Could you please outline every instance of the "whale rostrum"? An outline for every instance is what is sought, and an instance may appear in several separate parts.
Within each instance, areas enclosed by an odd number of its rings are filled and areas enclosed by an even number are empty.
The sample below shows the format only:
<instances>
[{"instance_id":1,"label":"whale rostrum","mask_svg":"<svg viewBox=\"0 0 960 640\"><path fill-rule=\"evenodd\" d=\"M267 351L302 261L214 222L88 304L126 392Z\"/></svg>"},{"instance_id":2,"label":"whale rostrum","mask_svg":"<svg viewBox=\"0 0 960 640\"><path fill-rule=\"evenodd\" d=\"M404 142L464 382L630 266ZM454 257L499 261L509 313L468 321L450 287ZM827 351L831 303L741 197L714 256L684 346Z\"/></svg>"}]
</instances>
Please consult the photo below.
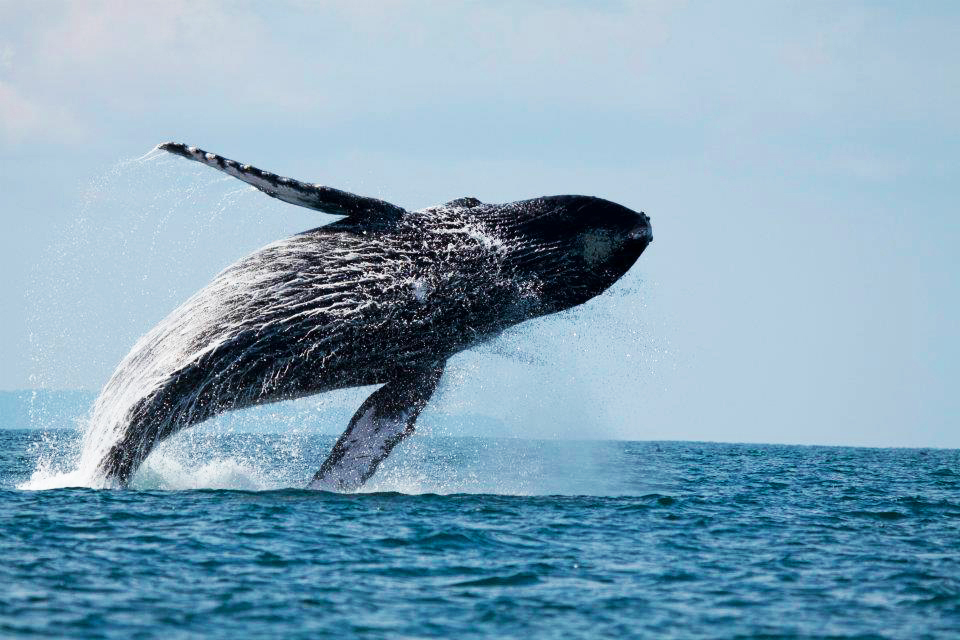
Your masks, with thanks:
<instances>
[{"instance_id":1,"label":"whale rostrum","mask_svg":"<svg viewBox=\"0 0 960 640\"><path fill-rule=\"evenodd\" d=\"M435 391L447 359L523 321L577 306L606 290L631 267L653 238L649 218L610 201L588 196L552 196L492 205L468 197L413 212L381 200L279 176L181 143L165 143L159 148L221 170L280 200L343 217L334 222L267 245L226 268L135 343L106 384L95 404L80 463L96 486L124 486L157 443L184 428L227 411L355 386L382 385L361 405L309 486L338 491L354 491L370 478L397 443L414 431L416 419Z\"/></svg>"}]
</instances>

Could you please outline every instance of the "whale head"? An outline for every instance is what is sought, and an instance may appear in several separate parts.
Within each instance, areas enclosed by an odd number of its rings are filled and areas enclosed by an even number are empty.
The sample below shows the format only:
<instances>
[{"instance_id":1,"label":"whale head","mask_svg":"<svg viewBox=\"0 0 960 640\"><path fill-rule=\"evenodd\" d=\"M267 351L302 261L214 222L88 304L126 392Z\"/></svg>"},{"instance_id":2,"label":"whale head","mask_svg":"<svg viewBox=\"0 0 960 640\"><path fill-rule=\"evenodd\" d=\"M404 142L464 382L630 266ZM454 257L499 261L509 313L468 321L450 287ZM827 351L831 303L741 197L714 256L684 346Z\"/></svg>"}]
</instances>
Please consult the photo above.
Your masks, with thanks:
<instances>
[{"instance_id":1,"label":"whale head","mask_svg":"<svg viewBox=\"0 0 960 640\"><path fill-rule=\"evenodd\" d=\"M500 229L512 237L514 249L510 259L519 275L528 277L537 283L538 315L560 311L583 303L606 290L629 270L652 240L652 229L649 217L607 200L590 196L564 195L545 197L512 203L499 211Z\"/></svg>"}]
</instances>

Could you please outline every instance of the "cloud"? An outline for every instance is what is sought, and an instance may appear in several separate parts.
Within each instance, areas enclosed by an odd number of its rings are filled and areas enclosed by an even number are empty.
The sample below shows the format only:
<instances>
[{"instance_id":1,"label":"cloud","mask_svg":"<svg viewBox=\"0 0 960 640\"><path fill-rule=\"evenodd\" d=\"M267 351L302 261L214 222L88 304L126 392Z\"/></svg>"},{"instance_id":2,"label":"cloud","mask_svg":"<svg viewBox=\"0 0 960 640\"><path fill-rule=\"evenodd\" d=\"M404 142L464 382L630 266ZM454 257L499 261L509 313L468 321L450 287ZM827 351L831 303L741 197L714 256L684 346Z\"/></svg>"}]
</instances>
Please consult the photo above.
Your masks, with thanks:
<instances>
[{"instance_id":1,"label":"cloud","mask_svg":"<svg viewBox=\"0 0 960 640\"><path fill-rule=\"evenodd\" d=\"M58 95L92 112L87 119L96 120L107 109L125 113L160 112L171 106L199 111L212 107L232 111L252 109L262 116L350 117L356 110L388 113L395 108L434 107L439 101L485 100L511 104L591 104L623 99L625 86L638 80L649 50L666 39L663 17L671 5L554 6L533 4L507 8L481 4L365 3L333 2L266 5L168 0L131 3L108 1L22 7L16 16L17 52L16 84L32 94Z\"/></svg>"},{"instance_id":2,"label":"cloud","mask_svg":"<svg viewBox=\"0 0 960 640\"><path fill-rule=\"evenodd\" d=\"M84 130L75 114L62 104L56 105L43 100L24 91L10 78L15 76L15 48L10 42L0 42L0 142L11 144L42 141L71 142L84 138Z\"/></svg>"},{"instance_id":3,"label":"cloud","mask_svg":"<svg viewBox=\"0 0 960 640\"><path fill-rule=\"evenodd\" d=\"M14 48L9 44L0 45L0 71L5 71L12 68L14 52Z\"/></svg>"},{"instance_id":4,"label":"cloud","mask_svg":"<svg viewBox=\"0 0 960 640\"><path fill-rule=\"evenodd\" d=\"M177 93L179 97L203 96L205 92L224 91L235 95L251 82L260 84L277 53L261 18L239 6L210 2L189 2L182 0L170 0L163 2L110 2L67 4L53 20L41 22L27 41L30 51L30 73L41 81L71 89L92 87L98 91L95 96L111 106L139 109L142 104L167 94Z\"/></svg>"},{"instance_id":5,"label":"cloud","mask_svg":"<svg viewBox=\"0 0 960 640\"><path fill-rule=\"evenodd\" d=\"M880 182L895 180L908 175L911 169L911 164L908 158L875 152L868 149L863 150L849 149L838 149L826 155L822 163L823 169L829 174L833 174L843 178Z\"/></svg>"},{"instance_id":6,"label":"cloud","mask_svg":"<svg viewBox=\"0 0 960 640\"><path fill-rule=\"evenodd\" d=\"M48 105L25 96L9 83L0 81L0 140L7 143L14 144L30 141L76 141L84 138L84 129L73 114L65 108Z\"/></svg>"},{"instance_id":7,"label":"cloud","mask_svg":"<svg viewBox=\"0 0 960 640\"><path fill-rule=\"evenodd\" d=\"M676 3L564 3L286 2L267 5L177 0L132 2L102 1L0 5L0 46L0 74L23 100L70 110L85 129L102 134L107 127L187 129L200 122L204 130L249 126L258 130L322 127L327 135L382 122L390 138L426 119L448 138L462 128L477 129L478 122L516 132L533 122L557 130L555 123L582 122L581 132L615 121L649 134L671 129L694 134L710 143L770 138L787 121L844 134L851 119L879 130L922 111L939 126L955 127L956 89L941 92L937 101L929 100L930 87L949 85L947 62L929 66L921 54L929 41L945 52L937 59L950 60L943 28L903 29L882 14L867 21L861 11L805 13L777 5L760 12L748 8L702 5L684 8ZM887 47L894 40L911 46Z\"/></svg>"}]
</instances>

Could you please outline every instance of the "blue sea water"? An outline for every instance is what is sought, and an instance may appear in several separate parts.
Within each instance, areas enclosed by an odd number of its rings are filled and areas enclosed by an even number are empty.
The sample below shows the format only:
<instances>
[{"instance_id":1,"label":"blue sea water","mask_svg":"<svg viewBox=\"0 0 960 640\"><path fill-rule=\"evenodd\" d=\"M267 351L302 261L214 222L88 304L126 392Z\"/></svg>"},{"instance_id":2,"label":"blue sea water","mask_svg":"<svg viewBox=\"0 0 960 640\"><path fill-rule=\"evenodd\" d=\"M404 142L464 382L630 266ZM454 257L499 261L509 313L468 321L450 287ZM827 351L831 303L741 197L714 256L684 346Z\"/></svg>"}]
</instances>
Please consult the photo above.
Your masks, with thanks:
<instances>
[{"instance_id":1,"label":"blue sea water","mask_svg":"<svg viewBox=\"0 0 960 640\"><path fill-rule=\"evenodd\" d=\"M579 637L730 638L735 637L960 638L960 452L952 450L901 450L663 442L587 442L418 437L400 445L364 494L344 495L300 490L331 444L333 437L313 434L224 433L198 431L157 452L129 490L20 490L49 452L74 450L76 431L0 430L0 629L1 637L179 638L314 637L417 638L575 638Z\"/></svg>"}]
</instances>

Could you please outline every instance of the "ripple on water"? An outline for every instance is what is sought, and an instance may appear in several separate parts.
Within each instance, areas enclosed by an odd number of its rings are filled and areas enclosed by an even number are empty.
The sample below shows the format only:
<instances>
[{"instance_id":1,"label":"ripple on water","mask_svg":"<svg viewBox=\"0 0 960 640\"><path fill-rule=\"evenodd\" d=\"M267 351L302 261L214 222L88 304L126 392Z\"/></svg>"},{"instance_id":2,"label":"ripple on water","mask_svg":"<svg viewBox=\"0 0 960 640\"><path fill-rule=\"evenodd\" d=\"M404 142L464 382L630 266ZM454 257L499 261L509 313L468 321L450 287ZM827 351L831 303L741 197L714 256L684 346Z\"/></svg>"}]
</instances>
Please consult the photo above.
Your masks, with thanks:
<instances>
[{"instance_id":1,"label":"ripple on water","mask_svg":"<svg viewBox=\"0 0 960 640\"><path fill-rule=\"evenodd\" d=\"M374 637L808 637L951 638L960 635L960 564L957 519L960 512L952 471L958 464L957 452L930 450L919 468L915 452L673 443L575 443L575 451L514 442L506 460L469 457L483 449L451 439L410 456L417 461L415 486L444 489L416 495L393 491L345 495L299 490L317 460L291 460L288 448L269 449L267 435L254 453L250 439L212 441L211 449L151 462L156 476L144 475L133 490L56 489L30 492L11 489L29 478L30 464L6 463L0 500L0 635L7 637L278 637L357 636ZM511 475L517 452L538 461L536 482ZM469 473L448 482L449 459L477 461ZM26 452L29 438L0 432L6 451ZM563 466L572 460L584 462L574 482ZM488 491L501 477L510 491ZM313 449L321 459L326 441Z\"/></svg>"}]
</instances>

